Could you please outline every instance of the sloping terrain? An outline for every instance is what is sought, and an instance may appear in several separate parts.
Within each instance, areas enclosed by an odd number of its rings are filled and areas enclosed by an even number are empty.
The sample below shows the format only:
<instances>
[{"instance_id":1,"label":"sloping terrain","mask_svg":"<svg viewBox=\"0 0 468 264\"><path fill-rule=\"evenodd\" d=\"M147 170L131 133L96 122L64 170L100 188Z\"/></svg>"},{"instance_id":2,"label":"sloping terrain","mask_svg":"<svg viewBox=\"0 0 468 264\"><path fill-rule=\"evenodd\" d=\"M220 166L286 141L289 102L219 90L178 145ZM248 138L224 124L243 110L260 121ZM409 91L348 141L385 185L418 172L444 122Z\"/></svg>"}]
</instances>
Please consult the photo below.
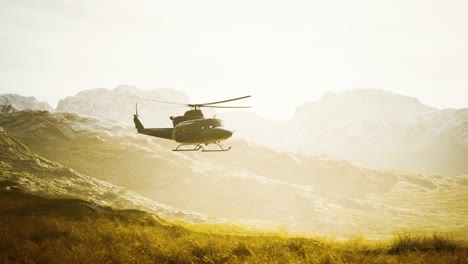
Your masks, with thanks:
<instances>
[{"instance_id":1,"label":"sloping terrain","mask_svg":"<svg viewBox=\"0 0 468 264\"><path fill-rule=\"evenodd\" d=\"M104 206L88 201L72 198L46 198L26 192L21 188L27 187L16 182L4 180L0 182L0 213L2 216L7 215L18 217L30 215L55 217L59 216L82 221L91 218L94 220L100 217L105 217L121 221L145 224L152 223L167 224L164 220L153 214L142 211L131 209L122 209L118 210L108 206Z\"/></svg>"},{"instance_id":2,"label":"sloping terrain","mask_svg":"<svg viewBox=\"0 0 468 264\"><path fill-rule=\"evenodd\" d=\"M23 111L16 113L0 115L0 124L36 152L48 159L56 161L79 172L126 188L151 199L174 207L202 213L214 217L266 227L286 227L290 230L306 232L331 233L342 235L361 233L371 236L389 235L396 230L414 228L431 231L454 232L461 237L467 234L466 218L468 214L463 202L468 199L468 179L464 177L446 177L434 175L420 175L378 170L353 165L347 162L324 157L286 152L263 147L237 139L226 142L234 148L227 153L180 153L170 151L176 144L170 141L135 134L134 129L108 121L66 113L53 113L42 111Z\"/></svg>"},{"instance_id":3,"label":"sloping terrain","mask_svg":"<svg viewBox=\"0 0 468 264\"><path fill-rule=\"evenodd\" d=\"M140 209L155 213L162 216L197 221L207 220L206 216L185 211L181 211L158 203L129 191L124 188L115 186L106 182L82 175L71 169L43 158L18 141L2 128L0 126L0 180L7 182L24 190L29 193L45 197L56 198L77 198L92 202L96 204L123 209Z\"/></svg>"}]
</instances>

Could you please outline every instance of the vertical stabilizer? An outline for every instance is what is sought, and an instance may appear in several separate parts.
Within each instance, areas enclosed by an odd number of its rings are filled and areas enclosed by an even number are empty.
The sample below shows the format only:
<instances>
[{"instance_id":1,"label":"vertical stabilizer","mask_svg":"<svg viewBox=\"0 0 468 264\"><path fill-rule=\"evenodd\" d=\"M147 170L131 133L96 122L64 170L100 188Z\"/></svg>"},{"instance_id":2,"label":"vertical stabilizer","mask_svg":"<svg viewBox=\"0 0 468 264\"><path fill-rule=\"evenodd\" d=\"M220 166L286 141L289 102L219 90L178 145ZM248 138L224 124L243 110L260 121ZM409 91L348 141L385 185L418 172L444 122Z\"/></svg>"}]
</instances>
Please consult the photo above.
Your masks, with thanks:
<instances>
[{"instance_id":1,"label":"vertical stabilizer","mask_svg":"<svg viewBox=\"0 0 468 264\"><path fill-rule=\"evenodd\" d=\"M134 115L134 119L133 120L138 131L139 133L142 130L144 130L144 127L138 118L138 116L136 115Z\"/></svg>"},{"instance_id":2,"label":"vertical stabilizer","mask_svg":"<svg viewBox=\"0 0 468 264\"><path fill-rule=\"evenodd\" d=\"M133 119L136 129L137 127L138 132L141 132L139 131L144 130L144 127L138 117L138 112L137 103L136 106L136 112L134 116L134 119Z\"/></svg>"}]
</instances>

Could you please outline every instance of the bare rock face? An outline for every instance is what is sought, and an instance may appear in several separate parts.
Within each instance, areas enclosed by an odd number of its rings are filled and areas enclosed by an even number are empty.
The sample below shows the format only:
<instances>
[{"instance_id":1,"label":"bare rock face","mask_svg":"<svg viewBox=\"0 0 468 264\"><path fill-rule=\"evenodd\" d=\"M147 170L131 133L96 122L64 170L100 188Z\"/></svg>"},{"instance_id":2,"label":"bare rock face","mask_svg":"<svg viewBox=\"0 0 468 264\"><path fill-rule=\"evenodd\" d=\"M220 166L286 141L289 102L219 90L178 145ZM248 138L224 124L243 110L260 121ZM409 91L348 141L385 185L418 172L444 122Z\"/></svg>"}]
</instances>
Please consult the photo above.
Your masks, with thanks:
<instances>
[{"instance_id":1,"label":"bare rock face","mask_svg":"<svg viewBox=\"0 0 468 264\"><path fill-rule=\"evenodd\" d=\"M117 120L126 124L133 125L133 113L134 115L137 102L139 106L138 111L145 126L169 127L173 126L169 117L178 113L183 115L185 108L172 108L174 105L151 102L137 99L132 97L140 97L149 99L179 103L189 103L189 99L182 91L168 88L149 90L139 90L135 86L121 85L116 88L111 90L103 88L82 91L74 96L71 96L59 101L57 108L57 112L69 112L98 117Z\"/></svg>"},{"instance_id":2,"label":"bare rock face","mask_svg":"<svg viewBox=\"0 0 468 264\"><path fill-rule=\"evenodd\" d=\"M45 110L51 112L55 110L46 102L42 102L38 101L33 97L27 97L15 94L4 94L0 96L0 106L1 112L14 112L16 108L16 110L23 110L27 109L36 110Z\"/></svg>"}]
</instances>

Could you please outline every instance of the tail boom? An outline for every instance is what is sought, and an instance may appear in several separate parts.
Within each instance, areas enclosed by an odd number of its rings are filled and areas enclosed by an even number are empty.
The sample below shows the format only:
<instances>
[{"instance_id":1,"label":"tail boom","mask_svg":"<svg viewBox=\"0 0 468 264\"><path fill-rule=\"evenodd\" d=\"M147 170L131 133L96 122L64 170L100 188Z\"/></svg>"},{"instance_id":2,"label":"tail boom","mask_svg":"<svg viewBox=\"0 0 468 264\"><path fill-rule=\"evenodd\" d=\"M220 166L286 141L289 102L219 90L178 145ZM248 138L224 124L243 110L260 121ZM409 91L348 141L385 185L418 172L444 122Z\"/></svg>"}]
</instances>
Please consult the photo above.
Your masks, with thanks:
<instances>
[{"instance_id":1,"label":"tail boom","mask_svg":"<svg viewBox=\"0 0 468 264\"><path fill-rule=\"evenodd\" d=\"M135 124L136 130L137 128L138 133L156 137L172 140L172 136L173 128L144 128L144 127L138 117L139 116L135 114L133 119Z\"/></svg>"}]
</instances>

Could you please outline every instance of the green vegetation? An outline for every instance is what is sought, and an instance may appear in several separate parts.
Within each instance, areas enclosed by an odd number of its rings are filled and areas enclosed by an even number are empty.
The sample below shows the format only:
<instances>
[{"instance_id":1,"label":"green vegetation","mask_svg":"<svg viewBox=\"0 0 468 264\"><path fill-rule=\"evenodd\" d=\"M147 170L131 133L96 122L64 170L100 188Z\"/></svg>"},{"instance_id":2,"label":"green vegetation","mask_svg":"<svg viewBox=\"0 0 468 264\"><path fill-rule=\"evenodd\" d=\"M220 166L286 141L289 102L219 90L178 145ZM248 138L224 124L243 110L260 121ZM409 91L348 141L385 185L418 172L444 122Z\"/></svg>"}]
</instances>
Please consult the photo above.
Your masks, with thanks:
<instances>
[{"instance_id":1,"label":"green vegetation","mask_svg":"<svg viewBox=\"0 0 468 264\"><path fill-rule=\"evenodd\" d=\"M429 236L405 234L398 237L393 241L368 241L359 238L343 241L321 238L303 238L271 233L258 233L250 231L243 235L241 228L223 229L218 226L200 225L196 228L186 227L169 223L152 215L132 210L114 210L77 200L51 200L11 190L0 192L0 263L468 263L468 249L463 243L442 235Z\"/></svg>"}]
</instances>

